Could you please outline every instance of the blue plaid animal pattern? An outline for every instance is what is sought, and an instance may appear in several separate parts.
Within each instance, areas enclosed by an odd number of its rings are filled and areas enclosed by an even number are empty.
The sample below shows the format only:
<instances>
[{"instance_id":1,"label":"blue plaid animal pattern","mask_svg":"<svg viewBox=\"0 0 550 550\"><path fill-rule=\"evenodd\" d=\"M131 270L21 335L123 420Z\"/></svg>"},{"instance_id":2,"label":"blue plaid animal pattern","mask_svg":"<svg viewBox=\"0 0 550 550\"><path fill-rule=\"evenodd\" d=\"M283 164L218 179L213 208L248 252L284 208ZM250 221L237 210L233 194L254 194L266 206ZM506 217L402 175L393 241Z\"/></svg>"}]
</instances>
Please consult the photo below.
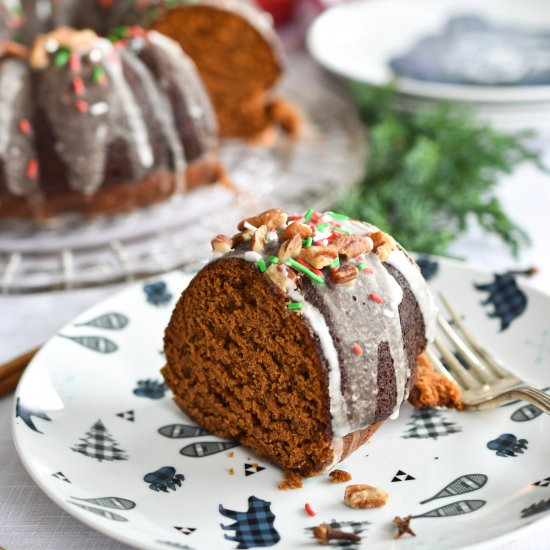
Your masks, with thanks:
<instances>
[{"instance_id":1,"label":"blue plaid animal pattern","mask_svg":"<svg viewBox=\"0 0 550 550\"><path fill-rule=\"evenodd\" d=\"M164 466L153 472L146 474L143 479L147 483L149 483L149 488L154 491L159 491L168 492L169 490L176 491L177 488L181 486L185 478L183 474L177 473L175 468L171 466Z\"/></svg>"},{"instance_id":2,"label":"blue plaid animal pattern","mask_svg":"<svg viewBox=\"0 0 550 550\"><path fill-rule=\"evenodd\" d=\"M146 284L143 286L143 290L146 296L146 299L149 304L156 306L161 306L166 305L172 300L172 295L169 291L165 281L158 281Z\"/></svg>"},{"instance_id":3,"label":"blue plaid animal pattern","mask_svg":"<svg viewBox=\"0 0 550 550\"><path fill-rule=\"evenodd\" d=\"M496 451L496 455L502 457L515 457L519 454L523 454L525 450L527 450L528 441L525 439L518 439L515 435L507 433L501 435L497 438L488 442L487 447L492 450Z\"/></svg>"},{"instance_id":4,"label":"blue plaid animal pattern","mask_svg":"<svg viewBox=\"0 0 550 550\"><path fill-rule=\"evenodd\" d=\"M487 314L489 318L499 318L501 331L507 329L514 320L524 313L526 309L528 300L526 295L518 286L513 275L507 274L495 274L494 282L485 284L474 284L475 288L480 291L486 291L490 295L481 303L484 305L493 305L494 309Z\"/></svg>"},{"instance_id":5,"label":"blue plaid animal pattern","mask_svg":"<svg viewBox=\"0 0 550 550\"><path fill-rule=\"evenodd\" d=\"M257 547L266 547L275 545L281 538L274 526L275 516L270 507L271 503L251 495L248 499L248 508L246 512L240 512L228 509L221 504L219 506L219 512L224 516L236 522L228 525L220 524L223 531L235 531L234 535L223 534L226 540L235 541L239 543L237 548L242 549Z\"/></svg>"}]
</instances>

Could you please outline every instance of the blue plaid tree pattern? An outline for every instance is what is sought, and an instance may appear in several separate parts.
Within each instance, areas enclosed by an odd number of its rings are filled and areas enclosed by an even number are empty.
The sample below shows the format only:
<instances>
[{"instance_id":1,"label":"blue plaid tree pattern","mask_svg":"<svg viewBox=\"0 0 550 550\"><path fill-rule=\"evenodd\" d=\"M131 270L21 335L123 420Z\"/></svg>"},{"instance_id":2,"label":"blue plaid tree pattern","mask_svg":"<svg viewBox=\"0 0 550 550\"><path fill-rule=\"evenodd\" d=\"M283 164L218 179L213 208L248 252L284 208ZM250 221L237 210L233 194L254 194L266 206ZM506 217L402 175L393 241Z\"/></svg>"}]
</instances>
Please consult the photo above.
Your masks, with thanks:
<instances>
[{"instance_id":1,"label":"blue plaid tree pattern","mask_svg":"<svg viewBox=\"0 0 550 550\"><path fill-rule=\"evenodd\" d=\"M435 409L421 409L414 412L410 421L407 425L410 426L401 437L406 439L413 438L417 439L430 438L435 439L455 433L460 432L461 428L457 426L453 423L448 421L443 417L441 412Z\"/></svg>"},{"instance_id":2,"label":"blue plaid tree pattern","mask_svg":"<svg viewBox=\"0 0 550 550\"><path fill-rule=\"evenodd\" d=\"M107 430L101 420L98 420L89 430L83 438L80 438L81 443L77 443L71 450L92 458L96 459L100 462L104 460L111 461L127 460L128 457L123 450L118 447L118 444Z\"/></svg>"},{"instance_id":3,"label":"blue plaid tree pattern","mask_svg":"<svg viewBox=\"0 0 550 550\"><path fill-rule=\"evenodd\" d=\"M224 539L239 542L237 549L244 549L258 547L266 547L275 545L280 539L280 535L274 527L275 514L271 511L270 507L271 503L251 495L248 499L248 508L246 512L242 512L226 509L223 505L219 504L219 511L223 516L236 521L229 525L219 524L223 530L234 530L236 534L232 535L224 534Z\"/></svg>"}]
</instances>

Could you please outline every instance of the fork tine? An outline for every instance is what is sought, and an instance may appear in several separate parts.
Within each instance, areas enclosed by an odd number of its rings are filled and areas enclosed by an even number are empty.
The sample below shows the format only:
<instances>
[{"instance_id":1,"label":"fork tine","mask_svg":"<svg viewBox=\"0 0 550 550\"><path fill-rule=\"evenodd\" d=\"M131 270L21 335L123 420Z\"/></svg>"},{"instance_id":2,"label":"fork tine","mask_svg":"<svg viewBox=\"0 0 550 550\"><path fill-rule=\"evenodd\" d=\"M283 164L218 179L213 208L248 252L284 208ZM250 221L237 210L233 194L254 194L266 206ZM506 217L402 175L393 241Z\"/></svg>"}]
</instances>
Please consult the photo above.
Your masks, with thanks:
<instances>
[{"instance_id":1,"label":"fork tine","mask_svg":"<svg viewBox=\"0 0 550 550\"><path fill-rule=\"evenodd\" d=\"M465 325L457 311L443 292L439 292L439 298L447 310L455 325L460 331L467 342L470 346L488 365L497 376L501 378L512 376L508 370L480 344L471 331Z\"/></svg>"},{"instance_id":2,"label":"fork tine","mask_svg":"<svg viewBox=\"0 0 550 550\"><path fill-rule=\"evenodd\" d=\"M438 312L437 317L437 321L440 327L446 336L452 343L455 346L456 350L470 368L471 372L475 374L477 379L483 384L487 384L495 380L495 376L478 358L466 345L442 315Z\"/></svg>"},{"instance_id":3,"label":"fork tine","mask_svg":"<svg viewBox=\"0 0 550 550\"><path fill-rule=\"evenodd\" d=\"M465 390L481 388L483 384L469 372L456 358L448 346L437 336L434 340L434 344L440 353L447 366L445 366L438 361L439 363L438 367L444 369L448 368L452 372L451 376L453 376L458 384Z\"/></svg>"}]
</instances>

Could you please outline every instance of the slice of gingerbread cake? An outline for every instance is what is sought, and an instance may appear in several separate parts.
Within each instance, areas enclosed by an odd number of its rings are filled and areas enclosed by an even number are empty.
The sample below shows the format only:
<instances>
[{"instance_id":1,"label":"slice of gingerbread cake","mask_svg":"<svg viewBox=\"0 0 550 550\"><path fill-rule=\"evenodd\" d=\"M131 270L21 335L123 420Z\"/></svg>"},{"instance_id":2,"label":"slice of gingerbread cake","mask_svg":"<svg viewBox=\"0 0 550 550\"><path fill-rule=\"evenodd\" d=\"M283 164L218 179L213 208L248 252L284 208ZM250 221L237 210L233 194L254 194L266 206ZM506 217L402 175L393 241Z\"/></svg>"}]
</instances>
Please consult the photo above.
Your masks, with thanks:
<instances>
[{"instance_id":1,"label":"slice of gingerbread cake","mask_svg":"<svg viewBox=\"0 0 550 550\"><path fill-rule=\"evenodd\" d=\"M384 420L397 415L400 407L411 393L421 406L430 371L423 367L421 384L415 386L418 360L431 337L434 326L434 302L416 263L392 237L371 225L333 212L319 213L310 210L302 215L290 216L276 208L241 221L235 236L217 235L212 241L214 256L185 289L174 310L165 334L166 366L161 370L179 406L195 421L218 436L235 440L291 473L308 476L325 472L366 441ZM456 404L451 389L438 385L441 404ZM437 397L432 391L430 406Z\"/></svg>"}]
</instances>

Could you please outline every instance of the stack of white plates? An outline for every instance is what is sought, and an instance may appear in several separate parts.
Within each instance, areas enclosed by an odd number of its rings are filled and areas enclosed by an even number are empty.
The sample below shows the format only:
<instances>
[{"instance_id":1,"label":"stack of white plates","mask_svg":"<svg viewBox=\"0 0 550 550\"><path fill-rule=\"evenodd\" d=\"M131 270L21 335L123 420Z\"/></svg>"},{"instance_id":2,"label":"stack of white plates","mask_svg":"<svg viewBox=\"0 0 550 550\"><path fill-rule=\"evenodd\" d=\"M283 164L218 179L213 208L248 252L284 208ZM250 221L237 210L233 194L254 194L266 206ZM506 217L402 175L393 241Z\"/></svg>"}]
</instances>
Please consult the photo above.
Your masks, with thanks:
<instances>
[{"instance_id":1,"label":"stack of white plates","mask_svg":"<svg viewBox=\"0 0 550 550\"><path fill-rule=\"evenodd\" d=\"M501 125L524 126L550 124L550 3L546 0L361 0L340 5L323 13L310 28L307 39L308 50L320 64L331 72L346 79L379 86L394 81L402 104L409 108L417 108L441 99L470 104L483 116Z\"/></svg>"}]
</instances>

